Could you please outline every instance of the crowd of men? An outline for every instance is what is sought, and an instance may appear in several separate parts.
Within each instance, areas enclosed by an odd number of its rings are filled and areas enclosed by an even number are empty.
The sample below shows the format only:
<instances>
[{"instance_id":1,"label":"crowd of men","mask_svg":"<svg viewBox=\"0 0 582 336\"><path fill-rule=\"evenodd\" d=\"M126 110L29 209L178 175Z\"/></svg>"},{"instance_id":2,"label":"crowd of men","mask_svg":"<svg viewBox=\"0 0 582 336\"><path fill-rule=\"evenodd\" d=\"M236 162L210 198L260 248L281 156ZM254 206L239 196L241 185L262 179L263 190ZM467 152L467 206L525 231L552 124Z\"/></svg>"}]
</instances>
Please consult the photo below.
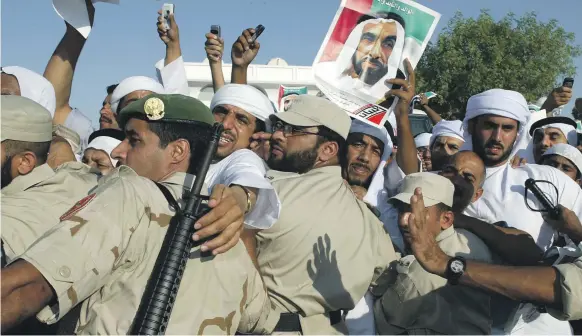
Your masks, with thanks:
<instances>
[{"instance_id":1,"label":"crowd of men","mask_svg":"<svg viewBox=\"0 0 582 336\"><path fill-rule=\"evenodd\" d=\"M214 123L224 126L203 186L210 210L195 222L192 247L166 333L178 334L574 334L582 316L582 157L575 120L550 113L573 98L570 87L555 88L538 111L531 110L521 92L494 88L470 97L464 120L442 120L421 94L420 106L435 123L431 133L413 134L408 116L414 104L416 78L410 63L406 62L406 78L390 80L400 88L387 90L386 96L399 98L394 110L396 122L379 128L356 119L322 96L299 95L279 112L262 88L247 84L247 68L259 52L260 44L250 39L255 29L246 29L232 45L232 80L226 84L222 70L224 40L209 32L205 45L215 92L209 107L189 96L177 24L172 14L168 30L158 16L158 32L166 47L166 58L156 64L157 79L140 76L126 78L106 88L97 131L84 114L69 104L73 75L86 39L69 25L42 76L22 67L3 67L1 75L2 222L1 333L129 334L172 219L185 203L211 139ZM88 5L91 22L95 11Z\"/></svg>"}]
</instances>

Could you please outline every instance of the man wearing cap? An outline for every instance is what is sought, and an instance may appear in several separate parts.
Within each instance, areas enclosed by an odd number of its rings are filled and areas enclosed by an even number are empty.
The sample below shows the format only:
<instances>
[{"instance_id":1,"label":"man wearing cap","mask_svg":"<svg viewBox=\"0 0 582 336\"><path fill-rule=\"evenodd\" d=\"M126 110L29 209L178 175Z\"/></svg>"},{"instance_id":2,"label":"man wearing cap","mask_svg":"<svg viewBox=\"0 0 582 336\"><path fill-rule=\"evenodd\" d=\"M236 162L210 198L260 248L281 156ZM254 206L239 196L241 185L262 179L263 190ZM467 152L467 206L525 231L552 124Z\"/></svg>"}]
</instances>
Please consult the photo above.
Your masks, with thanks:
<instances>
[{"instance_id":1,"label":"man wearing cap","mask_svg":"<svg viewBox=\"0 0 582 336\"><path fill-rule=\"evenodd\" d=\"M2 198L2 239L7 261L11 261L16 256L23 252L40 236L59 222L58 218L79 199L87 195L88 191L97 185L98 177L89 168L78 162L69 162L54 170L46 162L50 145L53 138L53 127L51 115L45 108L29 99L16 96L1 96L2 170Z\"/></svg>"},{"instance_id":2,"label":"man wearing cap","mask_svg":"<svg viewBox=\"0 0 582 336\"><path fill-rule=\"evenodd\" d=\"M541 308L545 308L551 314L561 320L574 320L582 318L582 257L557 265L551 266L521 267L496 265L469 260L459 267L451 268L452 260L437 243L430 228L427 224L423 190L417 187L411 201L411 212L406 223L411 242L410 247L417 261L426 271L447 279L454 279L461 285L480 289L499 294L514 300L524 302L534 302ZM547 334L564 334L558 330L549 330Z\"/></svg>"},{"instance_id":3,"label":"man wearing cap","mask_svg":"<svg viewBox=\"0 0 582 336\"><path fill-rule=\"evenodd\" d=\"M56 105L55 91L51 83L42 76L28 69L17 66L1 67L1 87L2 95L13 95L26 97L36 102L48 110L52 117L54 116Z\"/></svg>"},{"instance_id":4,"label":"man wearing cap","mask_svg":"<svg viewBox=\"0 0 582 336\"><path fill-rule=\"evenodd\" d=\"M81 152L82 148L81 139L80 135L72 129L61 124L53 125L53 137L58 137L65 140L69 145L76 161L80 161L81 157L82 157Z\"/></svg>"},{"instance_id":5,"label":"man wearing cap","mask_svg":"<svg viewBox=\"0 0 582 336\"><path fill-rule=\"evenodd\" d=\"M423 192L425 211L428 215L426 221L427 230L444 252L451 257L451 267L468 259L491 263L492 258L487 246L475 235L467 231L453 228L455 216L452 210L455 187L449 179L432 173L424 172L406 176L397 195L390 199L390 203L398 209L400 229L405 237L407 252L386 271L378 281L378 286L371 292L378 298L374 306L374 312L378 334L418 334L490 334L490 296L480 291L457 285L453 278L449 281L425 271L416 261L410 250L410 238L407 225L410 214L410 200L416 188L422 188Z\"/></svg>"},{"instance_id":6,"label":"man wearing cap","mask_svg":"<svg viewBox=\"0 0 582 336\"><path fill-rule=\"evenodd\" d=\"M415 144L417 149L419 159L422 165L420 171L432 171L432 164L431 157L430 142L432 135L431 133L420 133L414 137Z\"/></svg>"},{"instance_id":7,"label":"man wearing cap","mask_svg":"<svg viewBox=\"0 0 582 336\"><path fill-rule=\"evenodd\" d=\"M206 183L210 185L217 183L229 185L234 184L243 186L247 192L251 201L245 217L245 223L248 228L261 229L270 227L278 218L280 211L280 202L275 191L269 182L265 179L266 169L265 163L259 156L249 149L253 134L265 131L268 118L273 112L273 107L267 96L253 86L240 84L227 84L217 91L211 102L210 107L216 122L222 123L224 130L220 140L216 155L206 177Z\"/></svg>"},{"instance_id":8,"label":"man wearing cap","mask_svg":"<svg viewBox=\"0 0 582 336\"><path fill-rule=\"evenodd\" d=\"M183 194L190 188L199 163L206 150L214 122L211 112L202 102L190 97L179 95L150 95L131 104L120 113L120 125L124 127L127 137L115 150L126 151L127 166L121 166L108 175L99 186L60 217L61 223L36 242L13 263L2 271L2 332L27 317L38 313L37 318L46 323L55 323L78 304L83 303L75 333L102 334L124 334L128 333L176 207L181 207ZM236 330L263 333L262 322L269 313L269 302L258 274L238 237L239 230L247 200L246 192L238 186L215 185L208 205L212 210L197 221L195 227L199 229L192 238L197 242L223 229L220 237L193 248L185 268L182 283L167 330L167 334L234 334ZM230 242L214 251L212 258L203 257L202 253L224 238ZM192 304L193 300L199 299L199 304ZM223 224L211 225L215 220Z\"/></svg>"},{"instance_id":9,"label":"man wearing cap","mask_svg":"<svg viewBox=\"0 0 582 336\"><path fill-rule=\"evenodd\" d=\"M378 204L377 198L379 193L383 187L383 179L382 169L386 162L392 151L392 143L389 139L388 133L386 129L373 126L357 119L353 119L347 140L346 158L343 171L344 177L359 198L375 206ZM380 187L376 189L372 184L373 180L380 178L382 181L373 182ZM369 190L371 195L366 196ZM373 187L371 191L369 187Z\"/></svg>"},{"instance_id":10,"label":"man wearing cap","mask_svg":"<svg viewBox=\"0 0 582 336\"><path fill-rule=\"evenodd\" d=\"M456 120L452 121L442 120L435 124L432 130L432 135L430 141L430 145L432 169L434 171L440 171L445 163L447 163L451 156L458 152L461 148L464 142L462 121Z\"/></svg>"},{"instance_id":11,"label":"man wearing cap","mask_svg":"<svg viewBox=\"0 0 582 336\"><path fill-rule=\"evenodd\" d=\"M563 172L571 178L577 183L580 184L580 180L582 176L582 153L576 148L567 144L555 144L542 154L541 163L543 165L551 166Z\"/></svg>"},{"instance_id":12,"label":"man wearing cap","mask_svg":"<svg viewBox=\"0 0 582 336\"><path fill-rule=\"evenodd\" d=\"M533 151L535 162L539 164L541 163L543 153L556 144L569 144L573 146L577 146L578 138L576 128L576 124L573 119L566 117L555 116L545 118L533 123L529 130L529 133L532 137Z\"/></svg>"},{"instance_id":13,"label":"man wearing cap","mask_svg":"<svg viewBox=\"0 0 582 336\"><path fill-rule=\"evenodd\" d=\"M528 141L524 136L528 129L527 125L530 115L525 98L517 92L499 89L493 89L471 97L468 102L466 116L464 121L465 139L464 149L473 150L483 159L487 168L487 176L483 187L484 191L483 196L478 201L471 204L465 212L469 216L488 219L489 222L506 221L509 226L522 230L530 234L544 252L550 248L557 236L553 228L545 222L541 213L530 210L532 203L538 210L541 206L532 195L524 199L524 183L529 178L551 182L559 191L558 196L551 183L538 183L539 188L548 195L552 195L552 201L574 211L578 216L582 215L582 200L580 186L563 174L550 167L529 164L519 168L512 168L508 159L518 150L526 148ZM513 333L519 332L536 333L556 332L570 334L569 325L554 319L545 313L539 313L532 305L527 305L515 315L515 320L509 323L506 332ZM529 321L524 321L522 316L534 316Z\"/></svg>"},{"instance_id":14,"label":"man wearing cap","mask_svg":"<svg viewBox=\"0 0 582 336\"><path fill-rule=\"evenodd\" d=\"M395 257L392 245L380 222L363 202L354 197L352 190L343 180L340 163L342 153L351 123L349 116L334 104L322 98L301 94L291 104L288 111L270 117L273 124L270 154L268 164L271 169L267 174L283 203L281 216L272 228L260 231L256 235L256 245L258 265L272 302L280 315L268 322L276 332L300 332L304 334L334 334L347 332L340 311L352 309L357 301L361 299L375 278Z\"/></svg>"},{"instance_id":15,"label":"man wearing cap","mask_svg":"<svg viewBox=\"0 0 582 336\"><path fill-rule=\"evenodd\" d=\"M111 155L112 151L126 138L124 132L118 129L110 129L103 129L93 132L90 136L88 145L84 152L82 162L99 170L101 174L106 175L117 166L118 160L113 158Z\"/></svg>"}]
</instances>

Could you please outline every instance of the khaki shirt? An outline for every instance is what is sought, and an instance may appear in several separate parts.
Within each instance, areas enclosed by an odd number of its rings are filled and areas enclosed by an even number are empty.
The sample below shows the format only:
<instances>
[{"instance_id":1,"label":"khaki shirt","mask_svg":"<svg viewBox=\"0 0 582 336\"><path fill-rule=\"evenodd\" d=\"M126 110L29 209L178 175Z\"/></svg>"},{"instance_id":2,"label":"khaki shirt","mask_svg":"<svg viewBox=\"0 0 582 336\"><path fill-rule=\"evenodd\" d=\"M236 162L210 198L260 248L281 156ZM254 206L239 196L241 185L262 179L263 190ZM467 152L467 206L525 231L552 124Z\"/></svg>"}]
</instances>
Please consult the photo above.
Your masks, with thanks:
<instances>
[{"instance_id":1,"label":"khaki shirt","mask_svg":"<svg viewBox=\"0 0 582 336\"><path fill-rule=\"evenodd\" d=\"M380 284L372 291L375 296L382 296L374 303L374 315L378 334L394 334L409 333L432 334L490 334L491 323L490 304L490 296L482 291L464 286L448 285L446 279L426 272L419 263L415 260L414 255L407 255L391 265L391 269L384 273L379 280ZM450 256L460 256L468 259L491 263L492 257L486 245L475 235L465 230L450 227L439 234L436 239L438 244L445 253Z\"/></svg>"},{"instance_id":2,"label":"khaki shirt","mask_svg":"<svg viewBox=\"0 0 582 336\"><path fill-rule=\"evenodd\" d=\"M51 324L56 322L76 305L82 302L81 313L74 333L85 334L127 334L133 320L174 212L157 186L151 181L138 175L127 166L121 166L106 176L95 191L64 214L59 226L34 243L21 257L39 270L54 289L58 303L44 308L37 316L40 321ZM252 263L243 244L239 242L234 248L215 257L201 257L199 247L192 248L167 330L167 334L234 334L239 327L242 332L260 331L261 314L269 312L270 304L259 275ZM182 173L175 173L162 182L180 203L186 185L191 185L193 176Z\"/></svg>"},{"instance_id":3,"label":"khaki shirt","mask_svg":"<svg viewBox=\"0 0 582 336\"><path fill-rule=\"evenodd\" d=\"M381 223L367 207L365 203L357 199L349 186L344 183L339 166L330 166L311 170L303 175L271 171L267 172L267 178L270 179L282 202L280 218L271 229L259 231L257 235L257 256L259 267L272 302L280 312L300 313L303 334L333 334L348 332L343 322L331 327L327 313L341 309L352 309L364 295L370 285L396 256L391 242ZM276 318L269 323L273 327L279 322Z\"/></svg>"},{"instance_id":4,"label":"khaki shirt","mask_svg":"<svg viewBox=\"0 0 582 336\"><path fill-rule=\"evenodd\" d=\"M549 313L556 318L563 320L575 320L582 319L582 256L572 263L562 264L554 266L561 275L560 283L562 306L560 310L547 308Z\"/></svg>"},{"instance_id":5,"label":"khaki shirt","mask_svg":"<svg viewBox=\"0 0 582 336\"><path fill-rule=\"evenodd\" d=\"M31 173L15 178L9 185L2 189L1 205L2 213L1 221L2 227L1 234L8 263L22 253L35 241L47 231L59 223L59 217L80 199L88 195L89 191L98 185L99 175L88 166L78 162L70 162L60 166L54 171L49 165L45 164L35 168Z\"/></svg>"}]
</instances>

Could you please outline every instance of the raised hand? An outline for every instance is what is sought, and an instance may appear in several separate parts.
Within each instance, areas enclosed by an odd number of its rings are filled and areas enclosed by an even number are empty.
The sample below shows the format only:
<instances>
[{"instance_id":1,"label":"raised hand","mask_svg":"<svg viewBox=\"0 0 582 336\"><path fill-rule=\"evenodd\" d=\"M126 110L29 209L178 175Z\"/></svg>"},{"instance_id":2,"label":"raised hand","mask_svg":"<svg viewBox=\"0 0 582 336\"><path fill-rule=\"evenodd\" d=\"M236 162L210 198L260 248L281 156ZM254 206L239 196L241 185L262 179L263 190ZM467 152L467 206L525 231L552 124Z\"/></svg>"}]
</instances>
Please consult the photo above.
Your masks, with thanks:
<instances>
[{"instance_id":1,"label":"raised hand","mask_svg":"<svg viewBox=\"0 0 582 336\"><path fill-rule=\"evenodd\" d=\"M257 41L251 44L251 38L255 31L255 28L250 28L243 31L242 33L233 45L231 54L233 66L234 65L242 67L247 67L254 60L258 53L260 48L260 43Z\"/></svg>"},{"instance_id":2,"label":"raised hand","mask_svg":"<svg viewBox=\"0 0 582 336\"><path fill-rule=\"evenodd\" d=\"M428 272L442 276L444 276L445 271L448 260L448 257L437 244L434 235L431 233L427 224L427 212L424 203L421 188L416 188L414 194L410 200L411 212L404 215L400 220L399 224L401 228L409 237L409 243L415 257L422 267Z\"/></svg>"},{"instance_id":3,"label":"raised hand","mask_svg":"<svg viewBox=\"0 0 582 336\"><path fill-rule=\"evenodd\" d=\"M224 40L215 35L211 33L207 33L206 35L205 49L209 62L214 63L221 62L224 50Z\"/></svg>"},{"instance_id":4,"label":"raised hand","mask_svg":"<svg viewBox=\"0 0 582 336\"><path fill-rule=\"evenodd\" d=\"M415 74L411 64L409 60L405 58L404 64L406 68L407 76L408 79L403 79L395 78L386 80L386 84L400 85L400 89L390 89L385 95L386 99L395 96L399 98L399 100L395 110L399 113L408 113L409 111L410 104L415 95Z\"/></svg>"},{"instance_id":5,"label":"raised hand","mask_svg":"<svg viewBox=\"0 0 582 336\"><path fill-rule=\"evenodd\" d=\"M179 29L177 24L175 20L174 14L170 14L168 19L169 25L169 29L165 29L165 22L166 20L160 9L158 12L157 28L158 34L161 40L169 47L174 46L179 44Z\"/></svg>"}]
</instances>

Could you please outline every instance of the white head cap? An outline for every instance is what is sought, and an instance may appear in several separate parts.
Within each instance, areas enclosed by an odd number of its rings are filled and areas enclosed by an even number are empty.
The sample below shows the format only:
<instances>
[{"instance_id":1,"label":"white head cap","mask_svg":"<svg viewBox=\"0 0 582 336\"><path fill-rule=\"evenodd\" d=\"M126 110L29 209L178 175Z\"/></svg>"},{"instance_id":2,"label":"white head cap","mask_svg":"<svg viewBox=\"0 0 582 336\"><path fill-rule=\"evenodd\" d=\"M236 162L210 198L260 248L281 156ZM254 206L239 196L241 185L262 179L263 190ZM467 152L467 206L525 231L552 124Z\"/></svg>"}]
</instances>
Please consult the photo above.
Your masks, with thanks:
<instances>
[{"instance_id":1,"label":"white head cap","mask_svg":"<svg viewBox=\"0 0 582 336\"><path fill-rule=\"evenodd\" d=\"M157 81L151 78L143 76L132 76L134 77L129 77L121 81L117 87L116 87L111 96L111 109L114 113L118 113L117 109L122 98L134 91L144 90L149 91L160 94L166 93L164 87Z\"/></svg>"},{"instance_id":2,"label":"white head cap","mask_svg":"<svg viewBox=\"0 0 582 336\"><path fill-rule=\"evenodd\" d=\"M541 157L545 157L551 155L559 155L571 161L577 168L579 173L582 173L582 153L576 148L570 145L566 144L556 144L549 148Z\"/></svg>"},{"instance_id":3,"label":"white head cap","mask_svg":"<svg viewBox=\"0 0 582 336\"><path fill-rule=\"evenodd\" d=\"M267 96L262 92L251 85L233 84L227 84L217 91L213 97L210 106L211 110L220 105L232 105L242 109L262 121L267 121L270 115L275 113L274 106Z\"/></svg>"},{"instance_id":4,"label":"white head cap","mask_svg":"<svg viewBox=\"0 0 582 336\"><path fill-rule=\"evenodd\" d=\"M420 133L414 137L416 148L423 147L429 147L431 142L432 133Z\"/></svg>"},{"instance_id":5,"label":"white head cap","mask_svg":"<svg viewBox=\"0 0 582 336\"><path fill-rule=\"evenodd\" d=\"M9 66L7 67L2 67L2 72L15 76L19 84L21 95L34 101L48 110L53 118L56 108L56 98L54 88L50 82L45 78L37 73L25 68L17 66Z\"/></svg>"}]
</instances>

